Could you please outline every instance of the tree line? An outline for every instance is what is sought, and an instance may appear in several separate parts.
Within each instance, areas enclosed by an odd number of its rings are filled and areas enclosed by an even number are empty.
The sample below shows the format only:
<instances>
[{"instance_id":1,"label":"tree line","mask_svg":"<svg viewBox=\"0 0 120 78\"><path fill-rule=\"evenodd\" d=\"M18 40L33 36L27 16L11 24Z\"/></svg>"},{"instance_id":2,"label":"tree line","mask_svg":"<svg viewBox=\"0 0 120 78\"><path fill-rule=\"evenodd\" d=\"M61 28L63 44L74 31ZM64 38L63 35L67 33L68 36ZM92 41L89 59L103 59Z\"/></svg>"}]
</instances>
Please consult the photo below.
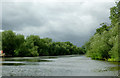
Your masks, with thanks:
<instances>
[{"instance_id":1,"label":"tree line","mask_svg":"<svg viewBox=\"0 0 120 78\"><path fill-rule=\"evenodd\" d=\"M120 61L120 36L119 34L120 30L120 1L118 2L116 2L116 6L112 7L110 10L110 17L109 17L111 21L111 24L109 26L104 23L100 24L103 27L101 27L97 29L96 28L96 33L90 38L88 42L86 42L86 44L82 46L85 50L86 51L86 55L92 58L93 59L105 60L110 61Z\"/></svg>"},{"instance_id":2,"label":"tree line","mask_svg":"<svg viewBox=\"0 0 120 78\"><path fill-rule=\"evenodd\" d=\"M33 35L27 36L25 39L24 35L20 34L17 34L11 30L5 30L7 31L3 31L2 34L2 49L4 52L6 56L22 56L20 57L25 56L49 56L47 55L51 56L64 55L79 54L83 54L83 50L82 52L83 49L74 45L68 41L66 42L53 42L51 38L40 38L40 37L36 35Z\"/></svg>"}]
</instances>

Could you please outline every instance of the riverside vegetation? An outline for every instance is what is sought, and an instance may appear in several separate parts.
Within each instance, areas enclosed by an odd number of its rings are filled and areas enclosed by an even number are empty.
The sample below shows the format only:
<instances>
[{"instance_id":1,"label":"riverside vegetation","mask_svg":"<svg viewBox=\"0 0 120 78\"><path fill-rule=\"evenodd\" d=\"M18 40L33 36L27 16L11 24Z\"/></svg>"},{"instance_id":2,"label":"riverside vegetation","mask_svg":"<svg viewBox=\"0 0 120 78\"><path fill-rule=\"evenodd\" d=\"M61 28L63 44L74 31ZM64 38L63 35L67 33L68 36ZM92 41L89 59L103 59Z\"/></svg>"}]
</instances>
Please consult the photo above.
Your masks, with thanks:
<instances>
[{"instance_id":1,"label":"riverside vegetation","mask_svg":"<svg viewBox=\"0 0 120 78\"><path fill-rule=\"evenodd\" d=\"M88 42L85 42L87 43L83 46L86 51L86 55L91 57L93 59L99 59L111 61L120 61L119 57L120 57L119 51L120 47L118 46L120 46L120 42L119 42L120 40L119 35L120 29L119 31L120 27L120 1L118 2L116 2L116 6L112 7L110 10L110 17L109 17L111 21L111 24L109 26L104 23L100 24L103 26L97 29L96 30L96 34L95 32L94 36L91 37Z\"/></svg>"},{"instance_id":2,"label":"riverside vegetation","mask_svg":"<svg viewBox=\"0 0 120 78\"><path fill-rule=\"evenodd\" d=\"M40 37L36 35L33 35L27 36L25 39L24 35L14 33L14 32L10 30L4 31L2 33L2 47L0 47L4 52L6 55L7 56L51 56L62 55L79 54L85 54L93 59L97 59L111 61L120 61L119 56L120 56L118 48L119 44L118 44L120 40L119 41L118 29L119 31L120 21L120 1L118 2L116 2L116 6L112 7L110 10L110 17L111 23L112 24L108 25L105 23L100 24L101 26L100 28L96 29L96 32L82 47L78 47L69 42L70 41L64 42L53 42L52 39L48 38L40 38Z\"/></svg>"},{"instance_id":3,"label":"riverside vegetation","mask_svg":"<svg viewBox=\"0 0 120 78\"><path fill-rule=\"evenodd\" d=\"M25 38L24 39L24 35L18 34L16 34L10 30L2 32L2 44L3 42L2 47L4 52L6 56L49 56L47 55L51 56L62 55L79 54L83 54L82 48L76 46L69 42L52 42L52 39L48 38L42 38L42 40L39 36L35 35L32 35L28 36Z\"/></svg>"}]
</instances>

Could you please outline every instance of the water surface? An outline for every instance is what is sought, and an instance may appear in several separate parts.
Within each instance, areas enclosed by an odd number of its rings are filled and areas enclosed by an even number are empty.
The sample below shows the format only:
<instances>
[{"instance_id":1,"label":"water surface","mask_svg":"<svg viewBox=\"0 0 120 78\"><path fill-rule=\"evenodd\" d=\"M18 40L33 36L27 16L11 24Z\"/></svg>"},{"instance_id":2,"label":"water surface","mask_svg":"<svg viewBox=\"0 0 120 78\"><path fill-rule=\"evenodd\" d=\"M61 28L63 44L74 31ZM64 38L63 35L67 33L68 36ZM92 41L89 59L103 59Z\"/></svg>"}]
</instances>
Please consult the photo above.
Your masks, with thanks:
<instances>
[{"instance_id":1,"label":"water surface","mask_svg":"<svg viewBox=\"0 0 120 78\"><path fill-rule=\"evenodd\" d=\"M118 74L118 63L116 62L108 62L104 61L92 60L89 58L82 55L67 55L65 56L49 56L33 57L19 57L3 58L2 61L2 75L5 76L117 76Z\"/></svg>"}]
</instances>

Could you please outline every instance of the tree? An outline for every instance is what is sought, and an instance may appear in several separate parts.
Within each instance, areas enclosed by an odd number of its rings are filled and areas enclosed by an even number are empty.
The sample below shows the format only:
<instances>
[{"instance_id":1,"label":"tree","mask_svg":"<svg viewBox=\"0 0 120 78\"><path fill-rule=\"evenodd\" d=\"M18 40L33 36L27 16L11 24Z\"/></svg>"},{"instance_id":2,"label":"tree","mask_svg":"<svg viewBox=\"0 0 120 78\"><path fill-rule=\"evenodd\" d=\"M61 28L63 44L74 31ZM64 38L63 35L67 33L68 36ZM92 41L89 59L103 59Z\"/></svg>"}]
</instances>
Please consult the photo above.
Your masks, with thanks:
<instances>
[{"instance_id":1,"label":"tree","mask_svg":"<svg viewBox=\"0 0 120 78\"><path fill-rule=\"evenodd\" d=\"M24 35L19 34L17 35L16 36L16 42L15 40L16 44L16 48L19 48L21 44L23 44L25 40L24 37Z\"/></svg>"},{"instance_id":2,"label":"tree","mask_svg":"<svg viewBox=\"0 0 120 78\"><path fill-rule=\"evenodd\" d=\"M2 32L2 48L3 50L6 55L10 55L10 56L14 55L14 51L16 47L16 37L15 33L10 30Z\"/></svg>"},{"instance_id":3,"label":"tree","mask_svg":"<svg viewBox=\"0 0 120 78\"><path fill-rule=\"evenodd\" d=\"M111 24L112 25L108 26L107 25L103 23L104 24L100 24L103 26L97 29L96 28L96 32L91 38L84 46L87 53L85 54L87 55L94 59L99 59L111 61L120 61L118 54L120 53L118 50L119 41L118 38L118 29L120 25L120 1L115 4L118 6L115 6L110 9L110 14Z\"/></svg>"},{"instance_id":4,"label":"tree","mask_svg":"<svg viewBox=\"0 0 120 78\"><path fill-rule=\"evenodd\" d=\"M114 25L118 22L120 22L120 1L118 2L116 2L116 6L112 7L110 10L110 17L109 17L111 21L111 25L114 26L116 26Z\"/></svg>"},{"instance_id":5,"label":"tree","mask_svg":"<svg viewBox=\"0 0 120 78\"><path fill-rule=\"evenodd\" d=\"M2 33L0 31L0 50L2 50Z\"/></svg>"},{"instance_id":6,"label":"tree","mask_svg":"<svg viewBox=\"0 0 120 78\"><path fill-rule=\"evenodd\" d=\"M29 49L26 44L25 41L24 43L20 45L20 47L15 50L14 51L14 56L21 56L19 57L27 56L31 56Z\"/></svg>"}]
</instances>

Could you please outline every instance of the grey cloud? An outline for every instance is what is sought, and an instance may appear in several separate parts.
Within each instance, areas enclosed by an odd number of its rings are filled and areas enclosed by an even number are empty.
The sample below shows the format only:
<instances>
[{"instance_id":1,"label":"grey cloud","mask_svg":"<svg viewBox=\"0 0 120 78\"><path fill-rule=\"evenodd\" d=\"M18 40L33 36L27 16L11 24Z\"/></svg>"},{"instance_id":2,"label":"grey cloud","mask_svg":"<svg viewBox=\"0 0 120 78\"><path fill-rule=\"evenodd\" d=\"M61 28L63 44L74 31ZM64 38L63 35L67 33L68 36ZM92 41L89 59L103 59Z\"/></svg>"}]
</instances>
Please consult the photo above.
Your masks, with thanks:
<instances>
[{"instance_id":1,"label":"grey cloud","mask_svg":"<svg viewBox=\"0 0 120 78\"><path fill-rule=\"evenodd\" d=\"M2 14L3 20L2 21L3 30L7 30L10 29L15 31L26 35L33 34L39 35L41 37L49 37L56 41L70 41L77 45L81 45L91 37L94 33L96 28L98 28L100 23L105 22L110 22L108 18L109 16L109 11L110 7L114 6L114 3L110 2L95 2L91 3L87 2L62 2L44 3L31 3L33 2L27 3L21 3L18 2L14 3L3 3L3 11L2 9L3 16Z\"/></svg>"},{"instance_id":2,"label":"grey cloud","mask_svg":"<svg viewBox=\"0 0 120 78\"><path fill-rule=\"evenodd\" d=\"M21 4L17 3L16 4L14 3L3 3L3 7L2 11L3 15L2 16L3 24L2 22L3 28L4 29L6 30L9 29L19 30L24 28L24 26L41 26L43 23L44 25L44 23L46 19L44 19L43 15L38 16L37 14L36 16L37 11L33 11L32 7L33 7L31 3L23 3L25 4L19 3Z\"/></svg>"}]
</instances>

